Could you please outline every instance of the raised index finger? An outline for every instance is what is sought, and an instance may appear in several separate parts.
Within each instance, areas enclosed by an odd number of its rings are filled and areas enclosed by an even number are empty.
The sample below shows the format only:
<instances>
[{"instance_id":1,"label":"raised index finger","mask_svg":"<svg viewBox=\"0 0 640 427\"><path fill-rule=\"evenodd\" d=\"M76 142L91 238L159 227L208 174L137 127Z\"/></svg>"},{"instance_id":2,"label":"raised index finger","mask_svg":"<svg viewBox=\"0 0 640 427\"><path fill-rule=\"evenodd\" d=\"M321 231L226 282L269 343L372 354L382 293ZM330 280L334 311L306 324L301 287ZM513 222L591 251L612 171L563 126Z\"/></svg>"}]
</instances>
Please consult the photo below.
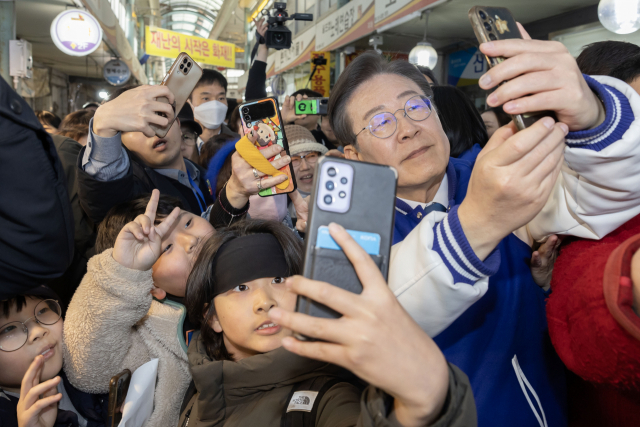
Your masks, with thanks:
<instances>
[{"instance_id":1,"label":"raised index finger","mask_svg":"<svg viewBox=\"0 0 640 427\"><path fill-rule=\"evenodd\" d=\"M155 189L152 192L151 197L146 208L145 214L150 220L152 225L154 224L156 215L157 208L159 200L159 194L160 196L159 190Z\"/></svg>"},{"instance_id":2,"label":"raised index finger","mask_svg":"<svg viewBox=\"0 0 640 427\"><path fill-rule=\"evenodd\" d=\"M481 52L489 56L495 57L500 56L508 58L524 53L558 53L566 51L566 48L559 42L539 40L513 39L504 39L480 44L480 48Z\"/></svg>"},{"instance_id":3,"label":"raised index finger","mask_svg":"<svg viewBox=\"0 0 640 427\"><path fill-rule=\"evenodd\" d=\"M37 385L40 381L39 380L39 372L43 363L43 357L39 354L33 361L30 365L23 378L20 390L20 394L21 398L24 398L33 386Z\"/></svg>"}]
</instances>

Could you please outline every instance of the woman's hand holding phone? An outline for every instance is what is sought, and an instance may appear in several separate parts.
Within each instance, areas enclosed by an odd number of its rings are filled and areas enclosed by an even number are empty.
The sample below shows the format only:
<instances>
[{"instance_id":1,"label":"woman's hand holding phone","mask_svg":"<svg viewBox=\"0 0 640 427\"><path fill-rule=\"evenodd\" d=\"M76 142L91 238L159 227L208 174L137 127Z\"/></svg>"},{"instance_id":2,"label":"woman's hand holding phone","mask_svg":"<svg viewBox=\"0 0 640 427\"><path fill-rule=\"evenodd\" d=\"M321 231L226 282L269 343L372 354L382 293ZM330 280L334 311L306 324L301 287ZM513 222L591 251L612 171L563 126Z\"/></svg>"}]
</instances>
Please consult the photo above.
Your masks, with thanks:
<instances>
[{"instance_id":1,"label":"woman's hand holding phone","mask_svg":"<svg viewBox=\"0 0 640 427\"><path fill-rule=\"evenodd\" d=\"M330 233L352 263L363 286L363 292L358 295L323 282L315 281L299 276L288 278L285 283L288 288L299 295L306 296L335 310L344 316L338 319L324 319L274 308L269 311L269 317L284 327L304 335L325 341L301 342L292 337L283 338L283 346L293 353L339 365L394 397L394 415L402 425L427 425L439 415L447 396L449 381L448 367L443 355L437 346L421 329L402 307L388 287L382 275L372 259L353 239L344 228L336 224L329 224Z\"/></svg>"},{"instance_id":2,"label":"woman's hand holding phone","mask_svg":"<svg viewBox=\"0 0 640 427\"><path fill-rule=\"evenodd\" d=\"M502 106L507 114L524 114L530 112L549 110L555 112L559 122L567 123L570 131L575 131L593 128L604 122L605 112L602 104L588 86L579 69L575 60L561 42L532 40L521 24L517 24L524 39L507 39L480 44L480 51L490 57L503 57L507 59L489 70L479 81L480 87L485 90L498 87L487 99L488 106Z\"/></svg>"}]
</instances>

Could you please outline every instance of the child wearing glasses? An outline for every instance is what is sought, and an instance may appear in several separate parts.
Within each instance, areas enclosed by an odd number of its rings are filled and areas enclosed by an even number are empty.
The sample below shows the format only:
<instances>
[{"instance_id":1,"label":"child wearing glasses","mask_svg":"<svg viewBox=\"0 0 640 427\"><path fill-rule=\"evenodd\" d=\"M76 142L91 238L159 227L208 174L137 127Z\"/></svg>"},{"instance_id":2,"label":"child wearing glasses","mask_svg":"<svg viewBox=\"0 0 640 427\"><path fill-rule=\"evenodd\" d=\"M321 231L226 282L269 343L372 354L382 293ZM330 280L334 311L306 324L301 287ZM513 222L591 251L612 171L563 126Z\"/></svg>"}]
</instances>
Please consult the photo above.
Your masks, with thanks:
<instances>
[{"instance_id":1,"label":"child wearing glasses","mask_svg":"<svg viewBox=\"0 0 640 427\"><path fill-rule=\"evenodd\" d=\"M62 369L63 359L63 323L57 295L48 287L42 286L0 302L0 387L0 427L46 427L61 425L79 427L104 425L108 399L107 395L90 395L77 390L71 385Z\"/></svg>"}]
</instances>

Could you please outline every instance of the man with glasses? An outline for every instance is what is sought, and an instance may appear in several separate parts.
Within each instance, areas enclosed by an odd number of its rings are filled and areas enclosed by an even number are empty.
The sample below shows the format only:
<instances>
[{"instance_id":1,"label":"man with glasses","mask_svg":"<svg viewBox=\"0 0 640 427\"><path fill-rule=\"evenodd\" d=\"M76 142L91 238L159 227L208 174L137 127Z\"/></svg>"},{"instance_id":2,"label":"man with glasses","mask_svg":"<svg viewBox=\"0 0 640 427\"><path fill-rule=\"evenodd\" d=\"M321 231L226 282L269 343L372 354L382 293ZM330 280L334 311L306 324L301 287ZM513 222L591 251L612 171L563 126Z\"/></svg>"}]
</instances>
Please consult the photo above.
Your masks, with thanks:
<instances>
[{"instance_id":1,"label":"man with glasses","mask_svg":"<svg viewBox=\"0 0 640 427\"><path fill-rule=\"evenodd\" d=\"M332 91L328 111L334 133L344 146L345 158L393 166L398 172L394 241L390 260L389 283L403 306L434 339L450 362L460 367L470 378L477 405L479 426L563 426L567 424L564 368L550 344L546 324L544 291L534 283L527 260L531 257L531 244L555 232L599 239L640 212L640 132L639 127L640 97L623 82L605 77L592 78L581 75L574 60L561 43L513 39L484 44L480 48L487 55L508 57L479 80L483 89L498 87L488 98L489 106L502 105L510 115L552 109L559 123L546 116L519 133L512 124L498 130L472 164L449 156L449 143L440 123L429 83L415 67L403 61L388 62L374 52L360 55L343 71Z\"/></svg>"},{"instance_id":2,"label":"man with glasses","mask_svg":"<svg viewBox=\"0 0 640 427\"><path fill-rule=\"evenodd\" d=\"M307 129L298 125L287 125L284 130L288 141L293 168L297 184L297 189L302 197L306 197L311 193L315 169L316 164L320 156L325 154L328 150L328 148L317 142L312 133ZM292 219L296 219L296 212L292 203L289 203L289 212Z\"/></svg>"},{"instance_id":3,"label":"man with glasses","mask_svg":"<svg viewBox=\"0 0 640 427\"><path fill-rule=\"evenodd\" d=\"M187 102L178 115L178 117L182 134L181 147L181 152L183 157L199 165L199 151L197 145L198 138L202 133L202 127L194 119L191 107Z\"/></svg>"}]
</instances>

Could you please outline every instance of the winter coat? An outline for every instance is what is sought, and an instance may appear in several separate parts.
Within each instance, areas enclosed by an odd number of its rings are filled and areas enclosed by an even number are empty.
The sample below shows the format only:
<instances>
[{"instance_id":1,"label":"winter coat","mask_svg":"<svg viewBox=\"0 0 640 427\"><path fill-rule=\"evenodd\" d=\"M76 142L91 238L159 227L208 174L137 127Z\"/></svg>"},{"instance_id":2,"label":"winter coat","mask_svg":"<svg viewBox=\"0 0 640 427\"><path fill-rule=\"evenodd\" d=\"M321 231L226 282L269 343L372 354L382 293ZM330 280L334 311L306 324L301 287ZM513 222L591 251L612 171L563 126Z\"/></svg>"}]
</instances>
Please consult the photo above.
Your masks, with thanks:
<instances>
[{"instance_id":1,"label":"winter coat","mask_svg":"<svg viewBox=\"0 0 640 427\"><path fill-rule=\"evenodd\" d=\"M564 242L554 268L551 284L552 291L547 304L547 316L551 340L563 362L576 376L569 377L568 387L569 405L569 425L579 427L596 426L601 427L614 426L618 427L637 426L640 412L640 318L633 310L633 297L630 276L630 264L633 254L640 246L640 216L636 216L600 241L586 240L575 240Z\"/></svg>"},{"instance_id":2,"label":"winter coat","mask_svg":"<svg viewBox=\"0 0 640 427\"><path fill-rule=\"evenodd\" d=\"M110 378L125 369L134 370L155 358L159 359L157 381L154 400L154 409L145 427L163 427L177 424L181 402L191 380L188 365L185 340L182 334L182 325L186 312L184 306L166 300L162 302L153 299L150 293L153 287L151 271L139 271L126 268L117 263L112 256L112 248L92 257L88 264L88 271L70 303L64 325L64 369L71 383L80 390L91 393L103 393L108 392Z\"/></svg>"},{"instance_id":3,"label":"winter coat","mask_svg":"<svg viewBox=\"0 0 640 427\"><path fill-rule=\"evenodd\" d=\"M371 385L363 392L352 374L334 365L301 357L281 348L267 353L249 357L237 362L229 361L214 361L207 354L201 336L197 332L189 347L189 364L195 385L196 393L184 406L179 426L201 427L226 426L242 427L246 426L279 427L285 408L289 403L290 393L295 384L311 378L324 377L340 381L327 390L319 402L315 425L319 427L371 426L382 427L399 425L388 418L391 398ZM474 402L468 378L459 370L451 365L449 395L439 419L432 426L477 426Z\"/></svg>"}]
</instances>

